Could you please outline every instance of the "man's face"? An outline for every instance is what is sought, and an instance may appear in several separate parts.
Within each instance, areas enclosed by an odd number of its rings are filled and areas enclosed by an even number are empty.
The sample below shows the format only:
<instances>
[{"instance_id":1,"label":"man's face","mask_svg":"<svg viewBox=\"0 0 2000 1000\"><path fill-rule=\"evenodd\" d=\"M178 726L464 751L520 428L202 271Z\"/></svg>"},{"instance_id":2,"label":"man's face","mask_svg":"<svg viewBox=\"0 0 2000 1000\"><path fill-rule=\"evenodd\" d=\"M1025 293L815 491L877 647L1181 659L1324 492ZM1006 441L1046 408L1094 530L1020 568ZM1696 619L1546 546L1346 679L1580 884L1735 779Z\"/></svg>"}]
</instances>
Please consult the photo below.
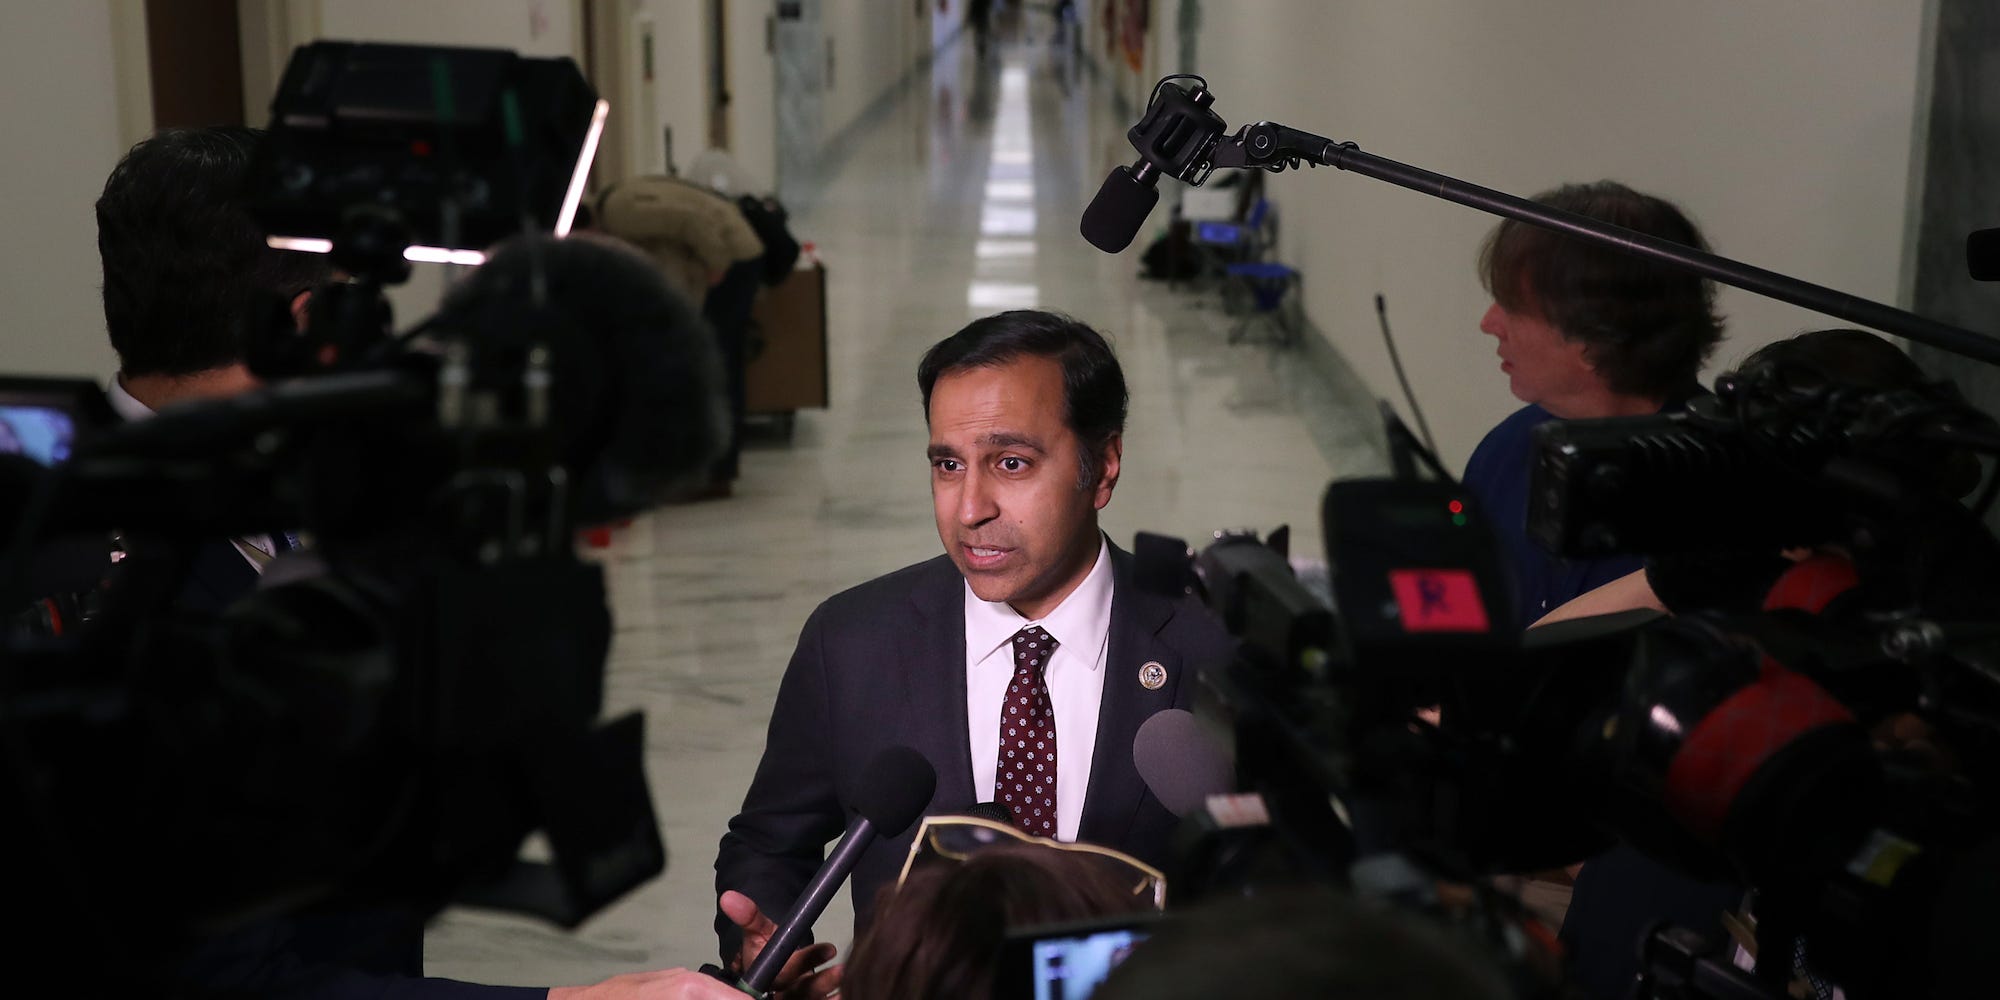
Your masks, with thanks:
<instances>
[{"instance_id":1,"label":"man's face","mask_svg":"<svg viewBox=\"0 0 2000 1000\"><path fill-rule=\"evenodd\" d=\"M1524 402L1538 404L1559 417L1580 415L1575 412L1578 403L1604 394L1604 383L1585 356L1585 344L1568 338L1546 320L1528 314L1512 312L1494 302L1483 316L1479 329L1497 339L1502 372L1509 376L1512 395Z\"/></svg>"},{"instance_id":2,"label":"man's face","mask_svg":"<svg viewBox=\"0 0 2000 1000\"><path fill-rule=\"evenodd\" d=\"M1118 477L1121 442L1114 436L1098 457L1098 474L1090 484L1079 487L1082 444L1064 420L1067 410L1062 371L1057 361L1030 355L993 367L980 367L945 374L935 381L929 405L931 481L938 532L947 553L981 600L1007 603L1025 617L1036 620L1055 608L1089 572L1100 544L1095 512L1107 505Z\"/></svg>"}]
</instances>

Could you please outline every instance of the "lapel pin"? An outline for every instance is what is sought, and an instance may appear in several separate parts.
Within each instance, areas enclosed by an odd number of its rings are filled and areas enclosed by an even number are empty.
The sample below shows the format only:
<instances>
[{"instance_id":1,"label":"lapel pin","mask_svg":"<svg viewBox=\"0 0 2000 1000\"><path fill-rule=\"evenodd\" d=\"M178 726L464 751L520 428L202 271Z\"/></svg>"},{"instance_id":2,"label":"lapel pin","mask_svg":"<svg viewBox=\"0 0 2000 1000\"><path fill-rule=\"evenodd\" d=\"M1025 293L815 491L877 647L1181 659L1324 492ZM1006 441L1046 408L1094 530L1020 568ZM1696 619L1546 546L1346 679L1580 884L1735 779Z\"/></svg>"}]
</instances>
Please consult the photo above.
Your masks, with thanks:
<instances>
[{"instance_id":1,"label":"lapel pin","mask_svg":"<svg viewBox=\"0 0 2000 1000\"><path fill-rule=\"evenodd\" d=\"M1153 691L1161 689L1167 681L1167 669L1157 661L1148 661L1140 669L1138 675L1139 682L1145 689Z\"/></svg>"}]
</instances>

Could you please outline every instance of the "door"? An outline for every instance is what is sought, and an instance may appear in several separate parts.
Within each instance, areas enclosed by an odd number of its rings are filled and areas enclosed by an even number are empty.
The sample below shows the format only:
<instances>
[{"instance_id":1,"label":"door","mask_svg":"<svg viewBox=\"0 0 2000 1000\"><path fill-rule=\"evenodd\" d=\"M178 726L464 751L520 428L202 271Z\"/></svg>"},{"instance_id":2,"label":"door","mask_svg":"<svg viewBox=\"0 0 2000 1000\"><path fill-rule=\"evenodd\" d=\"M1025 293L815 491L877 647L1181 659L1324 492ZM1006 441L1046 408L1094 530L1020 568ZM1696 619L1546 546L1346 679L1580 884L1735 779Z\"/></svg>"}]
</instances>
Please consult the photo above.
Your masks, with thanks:
<instances>
[{"instance_id":1,"label":"door","mask_svg":"<svg viewBox=\"0 0 2000 1000\"><path fill-rule=\"evenodd\" d=\"M819 0L777 0L771 26L775 78L777 187L783 200L796 207L809 203L819 179L814 168L822 137L826 58Z\"/></svg>"}]
</instances>

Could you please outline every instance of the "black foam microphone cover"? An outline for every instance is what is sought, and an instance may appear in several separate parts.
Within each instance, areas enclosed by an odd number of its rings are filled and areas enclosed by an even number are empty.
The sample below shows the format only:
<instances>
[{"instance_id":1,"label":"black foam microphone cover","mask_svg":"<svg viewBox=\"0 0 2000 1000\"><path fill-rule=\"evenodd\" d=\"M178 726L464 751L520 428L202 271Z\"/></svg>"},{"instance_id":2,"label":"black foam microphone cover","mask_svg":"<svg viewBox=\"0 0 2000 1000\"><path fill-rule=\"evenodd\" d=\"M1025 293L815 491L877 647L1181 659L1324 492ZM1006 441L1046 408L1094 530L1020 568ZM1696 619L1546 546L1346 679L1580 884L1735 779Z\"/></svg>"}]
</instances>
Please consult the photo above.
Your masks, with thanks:
<instances>
[{"instance_id":1,"label":"black foam microphone cover","mask_svg":"<svg viewBox=\"0 0 2000 1000\"><path fill-rule=\"evenodd\" d=\"M1132 167L1120 165L1108 175L1099 192L1087 207L1081 219L1080 232L1091 245L1107 253L1119 253L1129 246L1158 200L1158 187L1143 182L1134 176Z\"/></svg>"},{"instance_id":2,"label":"black foam microphone cover","mask_svg":"<svg viewBox=\"0 0 2000 1000\"><path fill-rule=\"evenodd\" d=\"M537 235L515 238L492 250L488 262L454 285L433 325L443 338L460 340L472 348L473 389L503 389L517 384L534 344L545 343L551 352L549 397L552 421L558 432L558 458L570 474L574 520L596 525L629 516L671 496L676 488L702 478L725 443L729 419L720 356L698 306L668 284L656 263L630 246L593 237L558 238Z\"/></svg>"},{"instance_id":3,"label":"black foam microphone cover","mask_svg":"<svg viewBox=\"0 0 2000 1000\"><path fill-rule=\"evenodd\" d=\"M875 755L868 767L869 780L858 790L854 810L871 823L877 836L894 837L903 832L920 816L933 797L936 781L935 769L920 753L908 747L894 746Z\"/></svg>"},{"instance_id":4,"label":"black foam microphone cover","mask_svg":"<svg viewBox=\"0 0 2000 1000\"><path fill-rule=\"evenodd\" d=\"M999 803L991 802L981 802L960 811L959 815L974 818L984 819L1003 824L1011 825L1013 821L1011 811L1005 806Z\"/></svg>"},{"instance_id":5,"label":"black foam microphone cover","mask_svg":"<svg viewBox=\"0 0 2000 1000\"><path fill-rule=\"evenodd\" d=\"M1186 710L1170 709L1155 713L1140 726L1133 743L1134 764L1146 786L1169 811L1182 818L1203 807L1209 795L1232 793L1235 789L1234 765L1203 729L1194 715Z\"/></svg>"}]
</instances>

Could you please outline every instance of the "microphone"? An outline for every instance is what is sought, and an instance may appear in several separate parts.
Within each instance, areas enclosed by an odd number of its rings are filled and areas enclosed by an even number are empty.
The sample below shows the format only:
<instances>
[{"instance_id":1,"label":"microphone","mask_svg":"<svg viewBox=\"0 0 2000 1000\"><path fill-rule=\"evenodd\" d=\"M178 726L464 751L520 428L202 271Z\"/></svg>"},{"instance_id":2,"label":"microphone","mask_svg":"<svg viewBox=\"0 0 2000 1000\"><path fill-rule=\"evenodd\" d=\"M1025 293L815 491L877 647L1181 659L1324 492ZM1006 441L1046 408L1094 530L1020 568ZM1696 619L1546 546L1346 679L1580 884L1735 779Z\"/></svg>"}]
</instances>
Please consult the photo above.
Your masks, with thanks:
<instances>
[{"instance_id":1,"label":"microphone","mask_svg":"<svg viewBox=\"0 0 2000 1000\"><path fill-rule=\"evenodd\" d=\"M753 996L766 997L784 963L801 944L806 934L877 835L895 837L908 828L929 804L936 786L935 768L918 752L908 747L895 746L876 754L865 770L869 780L861 788L855 804L856 814L850 819L840 840L738 985Z\"/></svg>"},{"instance_id":2,"label":"microphone","mask_svg":"<svg viewBox=\"0 0 2000 1000\"><path fill-rule=\"evenodd\" d=\"M1209 155L1227 126L1211 108L1214 99L1199 76L1179 74L1162 79L1154 89L1143 117L1126 135L1140 157L1131 168L1119 166L1112 171L1082 216L1080 232L1089 243L1101 251L1116 254L1128 247L1158 200L1158 178L1164 174L1198 185L1210 169ZM1177 79L1192 79L1197 84L1191 91L1171 83Z\"/></svg>"},{"instance_id":3,"label":"microphone","mask_svg":"<svg viewBox=\"0 0 2000 1000\"><path fill-rule=\"evenodd\" d=\"M1149 791L1181 821L1172 836L1167 872L1168 882L1182 901L1199 900L1213 894L1234 892L1260 882L1260 874L1272 869L1271 859L1277 857L1272 816L1262 796L1254 792L1237 794L1233 764L1191 713L1177 708L1154 713L1140 727L1133 744L1133 761Z\"/></svg>"},{"instance_id":4,"label":"microphone","mask_svg":"<svg viewBox=\"0 0 2000 1000\"><path fill-rule=\"evenodd\" d=\"M958 815L987 820L1011 826L1013 822L1012 812L1005 806L994 802L980 802L959 812Z\"/></svg>"},{"instance_id":5,"label":"microphone","mask_svg":"<svg viewBox=\"0 0 2000 1000\"><path fill-rule=\"evenodd\" d=\"M1147 788L1174 816L1185 818L1203 808L1211 795L1229 794L1235 787L1234 766L1222 749L1215 744L1192 713L1181 709L1169 709L1152 714L1139 728L1133 744L1133 761Z\"/></svg>"},{"instance_id":6,"label":"microphone","mask_svg":"<svg viewBox=\"0 0 2000 1000\"><path fill-rule=\"evenodd\" d=\"M1106 253L1119 253L1129 246L1158 200L1157 182L1159 173L1150 161L1142 159L1132 167L1119 166L1112 170L1081 217L1080 232L1091 245Z\"/></svg>"}]
</instances>

